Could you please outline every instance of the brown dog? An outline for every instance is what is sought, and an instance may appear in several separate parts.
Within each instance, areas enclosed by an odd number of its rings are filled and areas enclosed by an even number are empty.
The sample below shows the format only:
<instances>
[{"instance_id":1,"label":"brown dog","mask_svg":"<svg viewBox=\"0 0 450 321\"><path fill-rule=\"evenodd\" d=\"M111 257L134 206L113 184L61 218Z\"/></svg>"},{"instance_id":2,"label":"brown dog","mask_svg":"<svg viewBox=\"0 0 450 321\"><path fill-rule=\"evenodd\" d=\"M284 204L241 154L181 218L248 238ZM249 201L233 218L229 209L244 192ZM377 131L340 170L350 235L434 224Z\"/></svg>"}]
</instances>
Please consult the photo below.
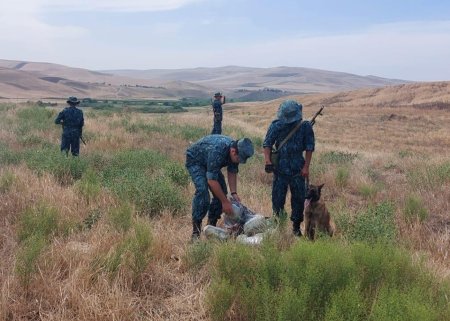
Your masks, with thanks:
<instances>
[{"instance_id":1,"label":"brown dog","mask_svg":"<svg viewBox=\"0 0 450 321\"><path fill-rule=\"evenodd\" d=\"M324 202L320 200L321 194L321 190L324 184L317 186L313 185L309 185L307 190L307 194L305 200L304 214L305 222L305 232L310 240L314 240L316 231L324 232L331 236L333 235L334 231L331 220L330 215L326 207Z\"/></svg>"}]
</instances>

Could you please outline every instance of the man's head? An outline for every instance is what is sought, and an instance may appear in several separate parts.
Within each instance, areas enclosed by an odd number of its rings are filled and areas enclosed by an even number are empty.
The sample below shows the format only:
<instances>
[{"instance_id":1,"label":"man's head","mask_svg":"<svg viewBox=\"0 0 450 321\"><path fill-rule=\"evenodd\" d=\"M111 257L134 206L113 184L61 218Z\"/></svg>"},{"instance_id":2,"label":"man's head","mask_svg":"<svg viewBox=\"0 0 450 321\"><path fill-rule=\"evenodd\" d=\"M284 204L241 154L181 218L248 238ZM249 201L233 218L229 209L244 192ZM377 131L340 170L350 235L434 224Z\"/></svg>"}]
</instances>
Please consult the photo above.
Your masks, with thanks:
<instances>
[{"instance_id":1,"label":"man's head","mask_svg":"<svg viewBox=\"0 0 450 321\"><path fill-rule=\"evenodd\" d=\"M214 95L214 98L218 99L222 97L222 94L220 92L216 92Z\"/></svg>"},{"instance_id":2,"label":"man's head","mask_svg":"<svg viewBox=\"0 0 450 321\"><path fill-rule=\"evenodd\" d=\"M278 119L285 124L289 124L297 121L301 119L302 119L302 108L303 108L302 104L300 104L293 100L286 100L280 104L277 114Z\"/></svg>"},{"instance_id":3,"label":"man's head","mask_svg":"<svg viewBox=\"0 0 450 321\"><path fill-rule=\"evenodd\" d=\"M254 153L254 149L252 141L248 138L242 138L236 142L235 141L230 149L230 156L233 163L246 163L247 159L253 155Z\"/></svg>"},{"instance_id":4,"label":"man's head","mask_svg":"<svg viewBox=\"0 0 450 321\"><path fill-rule=\"evenodd\" d=\"M67 103L72 106L78 105L80 102L76 97L72 96L68 98Z\"/></svg>"}]
</instances>

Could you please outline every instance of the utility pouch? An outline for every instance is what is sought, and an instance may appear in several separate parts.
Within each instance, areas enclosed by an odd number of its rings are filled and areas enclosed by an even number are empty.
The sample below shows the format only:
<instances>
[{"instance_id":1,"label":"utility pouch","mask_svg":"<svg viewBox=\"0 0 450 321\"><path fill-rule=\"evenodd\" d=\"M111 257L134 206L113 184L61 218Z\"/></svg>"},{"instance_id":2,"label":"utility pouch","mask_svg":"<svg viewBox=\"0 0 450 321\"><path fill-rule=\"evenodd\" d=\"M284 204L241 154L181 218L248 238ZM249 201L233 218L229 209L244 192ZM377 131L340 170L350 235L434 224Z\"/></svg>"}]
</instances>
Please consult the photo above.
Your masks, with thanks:
<instances>
[{"instance_id":1,"label":"utility pouch","mask_svg":"<svg viewBox=\"0 0 450 321\"><path fill-rule=\"evenodd\" d=\"M273 163L274 168L276 168L278 167L279 157L278 150L274 149L271 150L270 158L272 165Z\"/></svg>"}]
</instances>

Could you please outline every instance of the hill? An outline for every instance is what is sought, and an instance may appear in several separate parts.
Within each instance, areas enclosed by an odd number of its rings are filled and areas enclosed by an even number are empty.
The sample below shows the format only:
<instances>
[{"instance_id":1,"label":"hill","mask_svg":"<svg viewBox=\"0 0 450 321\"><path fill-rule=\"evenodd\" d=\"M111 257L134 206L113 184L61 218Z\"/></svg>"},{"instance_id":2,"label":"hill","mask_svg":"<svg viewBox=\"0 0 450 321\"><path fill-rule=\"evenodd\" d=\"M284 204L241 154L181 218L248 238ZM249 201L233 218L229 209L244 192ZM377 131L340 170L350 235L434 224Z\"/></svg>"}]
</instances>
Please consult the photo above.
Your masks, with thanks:
<instances>
[{"instance_id":1,"label":"hill","mask_svg":"<svg viewBox=\"0 0 450 321\"><path fill-rule=\"evenodd\" d=\"M256 68L233 66L224 66L226 67L185 69L171 70L165 69L157 70L109 70L108 73L124 76L143 79L178 79L214 88L229 92L234 92L240 90L255 90L267 88L300 93L309 93L332 92L342 91L370 87L378 87L409 82L404 80L389 79L372 76L362 76L346 73L307 68L291 67Z\"/></svg>"},{"instance_id":2,"label":"hill","mask_svg":"<svg viewBox=\"0 0 450 321\"><path fill-rule=\"evenodd\" d=\"M213 92L220 90L224 92L228 98L257 101L268 100L293 94L333 92L407 83L408 81L388 79L371 76L360 76L346 73L304 68L283 67L269 68L257 68L230 66L215 68L202 68L171 70L114 70L101 72L49 63L6 60L0 60L0 97L7 98L33 99L48 98L63 98L69 95L76 95L82 97L116 99L134 98L141 99L178 99L190 97L195 98L209 98Z\"/></svg>"}]
</instances>

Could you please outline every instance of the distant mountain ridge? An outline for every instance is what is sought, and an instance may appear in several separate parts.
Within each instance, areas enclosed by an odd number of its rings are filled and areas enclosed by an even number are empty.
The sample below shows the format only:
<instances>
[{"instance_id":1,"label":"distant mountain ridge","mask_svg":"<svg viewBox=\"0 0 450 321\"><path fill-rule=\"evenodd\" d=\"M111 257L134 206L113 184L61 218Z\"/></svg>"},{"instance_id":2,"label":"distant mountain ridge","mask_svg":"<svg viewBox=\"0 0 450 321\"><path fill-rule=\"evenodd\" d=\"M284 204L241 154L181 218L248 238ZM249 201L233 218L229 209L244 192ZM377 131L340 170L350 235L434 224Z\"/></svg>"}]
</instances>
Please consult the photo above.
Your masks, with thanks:
<instances>
[{"instance_id":1,"label":"distant mountain ridge","mask_svg":"<svg viewBox=\"0 0 450 321\"><path fill-rule=\"evenodd\" d=\"M370 88L409 83L408 81L382 78L374 76L360 76L347 73L297 67L256 68L252 67L228 66L213 68L203 67L188 69L116 70L96 71L43 62L32 62L0 59L0 97L7 98L39 99L44 98L59 98L74 95L82 97L114 99L178 99L187 97L200 98L208 98L216 91L223 91L228 98L236 98L253 101L274 99L293 94L339 92L353 90L361 88Z\"/></svg>"}]
</instances>

